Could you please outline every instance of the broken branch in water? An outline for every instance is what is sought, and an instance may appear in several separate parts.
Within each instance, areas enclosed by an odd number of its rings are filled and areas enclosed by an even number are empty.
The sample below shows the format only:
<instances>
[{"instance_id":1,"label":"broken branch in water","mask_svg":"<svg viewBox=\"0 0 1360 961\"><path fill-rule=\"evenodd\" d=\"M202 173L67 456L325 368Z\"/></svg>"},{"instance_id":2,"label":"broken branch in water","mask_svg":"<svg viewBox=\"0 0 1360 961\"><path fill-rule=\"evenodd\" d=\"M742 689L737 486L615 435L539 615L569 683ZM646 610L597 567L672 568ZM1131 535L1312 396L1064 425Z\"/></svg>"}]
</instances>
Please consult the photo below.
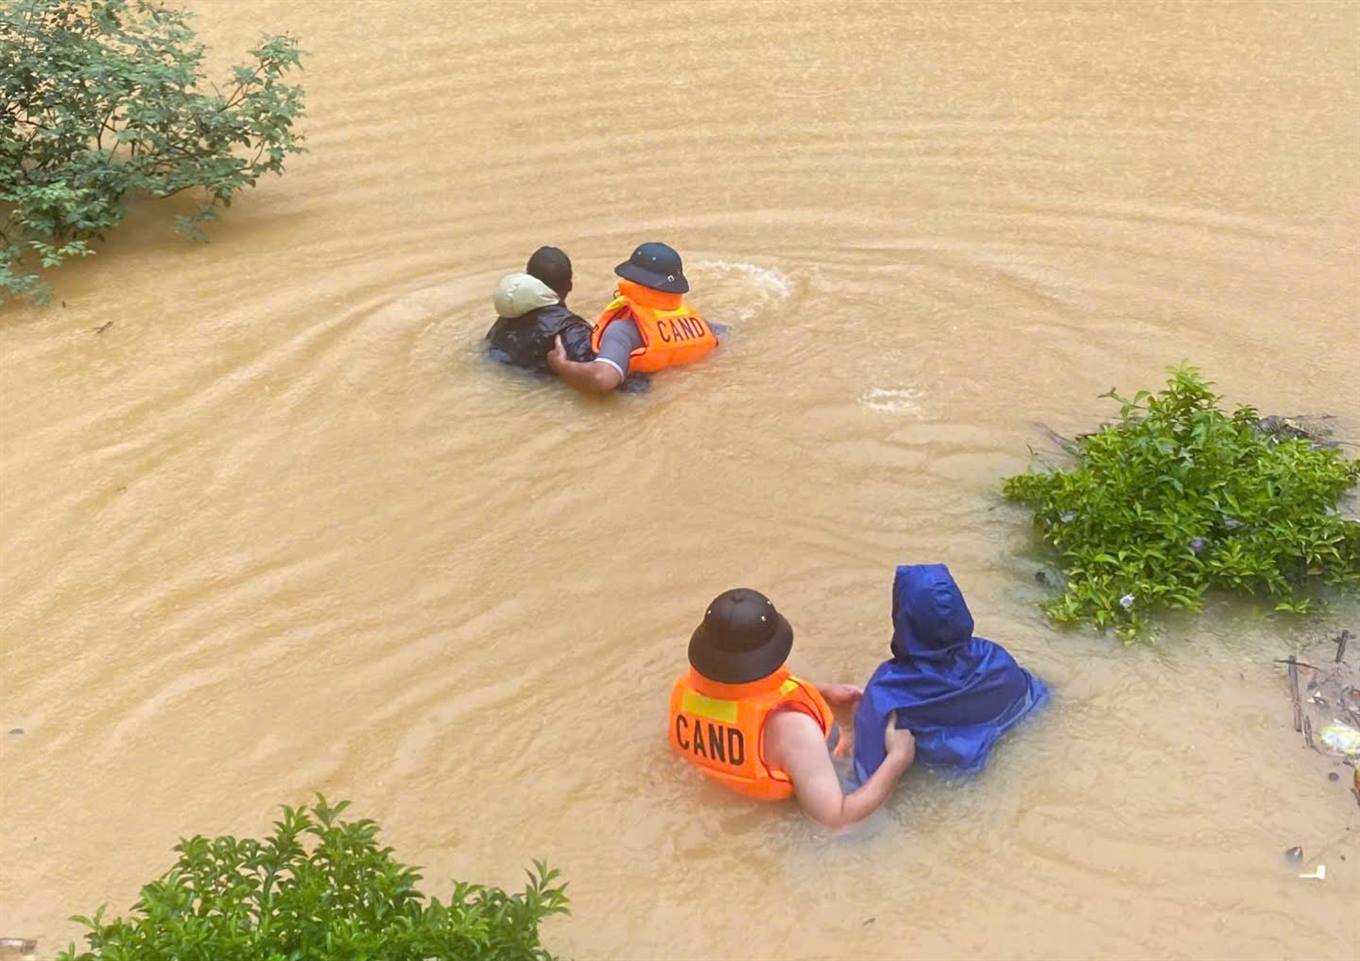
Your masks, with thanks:
<instances>
[{"instance_id":1,"label":"broken branch in water","mask_svg":"<svg viewBox=\"0 0 1360 961\"><path fill-rule=\"evenodd\" d=\"M1323 669L1319 668L1308 663L1297 660L1293 657L1285 659L1275 659L1272 663L1283 664L1292 664L1298 667L1306 668L1322 674Z\"/></svg>"},{"instance_id":2,"label":"broken branch in water","mask_svg":"<svg viewBox=\"0 0 1360 961\"><path fill-rule=\"evenodd\" d=\"M1047 425L1041 422L1035 422L1034 426L1048 437L1049 440L1062 450L1069 451L1073 443L1072 440L1058 433Z\"/></svg>"},{"instance_id":3,"label":"broken branch in water","mask_svg":"<svg viewBox=\"0 0 1360 961\"><path fill-rule=\"evenodd\" d=\"M1341 663L1343 659L1350 636L1349 630L1343 630L1337 638L1337 650L1335 659L1335 663Z\"/></svg>"}]
</instances>

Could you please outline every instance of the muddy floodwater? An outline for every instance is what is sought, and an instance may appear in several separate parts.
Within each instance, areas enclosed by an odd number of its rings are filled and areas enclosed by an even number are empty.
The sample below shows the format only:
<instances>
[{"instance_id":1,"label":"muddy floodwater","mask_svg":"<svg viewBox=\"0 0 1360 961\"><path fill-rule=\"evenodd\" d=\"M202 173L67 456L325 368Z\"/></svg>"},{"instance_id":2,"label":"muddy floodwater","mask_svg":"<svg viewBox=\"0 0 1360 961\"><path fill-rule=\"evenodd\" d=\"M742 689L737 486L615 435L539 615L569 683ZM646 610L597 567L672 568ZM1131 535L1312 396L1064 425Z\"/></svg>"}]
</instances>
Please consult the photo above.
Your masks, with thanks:
<instances>
[{"instance_id":1,"label":"muddy floodwater","mask_svg":"<svg viewBox=\"0 0 1360 961\"><path fill-rule=\"evenodd\" d=\"M544 928L550 947L578 959L825 958L1355 958L1360 938L1360 808L1293 732L1280 658L1311 637L1360 622L1354 603L1301 626L1248 604L1214 602L1202 616L1170 618L1154 647L1053 629L1033 606L1047 591L1026 517L997 494L1049 428L1070 436L1112 412L1101 392L1158 385L1168 364L1196 362L1230 399L1281 414L1335 414L1338 434L1360 440L1360 5L1351 2L1134 4L487 4L198 0L198 28L220 69L267 28L303 37L309 153L236 202L202 247L172 234L176 203L140 206L94 258L61 269L51 309L9 303L0 313L0 667L0 936L37 937L45 957L78 933L66 916L106 903L123 912L186 833L261 833L282 802L349 797L442 897L453 876L512 886L534 856L564 870L575 913ZM704 785L664 748L665 697L707 600L732 585L763 589L795 625L794 668L815 679L863 682L887 650L893 565L949 562L985 635L1003 642L1054 689L1052 708L1005 741L982 776L956 783L913 771L884 812L850 835L830 839L787 806L762 808ZM668 240L685 256L695 307L730 329L719 352L693 369L657 376L650 394L592 399L488 365L479 353L495 281L543 242L566 247L577 265L572 307L591 317L612 292L612 266L648 239ZM1280 852L1296 844L1328 865L1326 881L1299 880Z\"/></svg>"}]
</instances>

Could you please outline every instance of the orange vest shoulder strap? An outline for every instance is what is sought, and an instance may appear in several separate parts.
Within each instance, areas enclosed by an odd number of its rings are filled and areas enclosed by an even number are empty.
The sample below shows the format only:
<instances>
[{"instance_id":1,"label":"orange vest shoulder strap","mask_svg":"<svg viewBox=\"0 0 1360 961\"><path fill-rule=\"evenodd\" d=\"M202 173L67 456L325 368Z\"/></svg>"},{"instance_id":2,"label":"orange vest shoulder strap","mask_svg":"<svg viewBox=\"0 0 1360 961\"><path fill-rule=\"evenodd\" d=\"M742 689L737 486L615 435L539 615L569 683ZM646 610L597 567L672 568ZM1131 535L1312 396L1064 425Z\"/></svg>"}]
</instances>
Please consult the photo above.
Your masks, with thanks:
<instances>
[{"instance_id":1,"label":"orange vest shoulder strap","mask_svg":"<svg viewBox=\"0 0 1360 961\"><path fill-rule=\"evenodd\" d=\"M817 721L824 734L828 733L834 721L834 714L820 691L813 684L795 676L791 676L781 684L781 699L774 709L795 709L807 714Z\"/></svg>"},{"instance_id":2,"label":"orange vest shoulder strap","mask_svg":"<svg viewBox=\"0 0 1360 961\"><path fill-rule=\"evenodd\" d=\"M603 308L596 320L592 332L592 349L598 353L604 333L610 323L618 319L633 306L628 299L619 294Z\"/></svg>"}]
</instances>

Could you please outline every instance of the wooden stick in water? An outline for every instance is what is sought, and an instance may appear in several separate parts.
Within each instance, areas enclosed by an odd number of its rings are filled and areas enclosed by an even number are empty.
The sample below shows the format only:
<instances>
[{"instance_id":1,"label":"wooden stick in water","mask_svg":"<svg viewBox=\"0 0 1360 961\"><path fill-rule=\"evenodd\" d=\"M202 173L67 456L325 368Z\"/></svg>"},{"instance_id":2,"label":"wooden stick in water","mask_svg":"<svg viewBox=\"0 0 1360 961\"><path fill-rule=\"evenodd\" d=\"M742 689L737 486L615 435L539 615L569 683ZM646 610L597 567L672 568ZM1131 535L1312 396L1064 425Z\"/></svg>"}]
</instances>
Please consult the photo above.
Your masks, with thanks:
<instances>
[{"instance_id":1,"label":"wooden stick in water","mask_svg":"<svg viewBox=\"0 0 1360 961\"><path fill-rule=\"evenodd\" d=\"M1295 732L1302 732L1302 718L1301 703L1298 680L1298 665L1294 656L1290 655L1287 661L1293 711L1293 719Z\"/></svg>"},{"instance_id":2,"label":"wooden stick in water","mask_svg":"<svg viewBox=\"0 0 1360 961\"><path fill-rule=\"evenodd\" d=\"M1283 664L1288 664L1292 663L1298 667L1302 667L1317 672L1322 673L1323 669L1317 667L1305 662L1298 660L1292 657L1285 659L1275 659L1272 663Z\"/></svg>"}]
</instances>

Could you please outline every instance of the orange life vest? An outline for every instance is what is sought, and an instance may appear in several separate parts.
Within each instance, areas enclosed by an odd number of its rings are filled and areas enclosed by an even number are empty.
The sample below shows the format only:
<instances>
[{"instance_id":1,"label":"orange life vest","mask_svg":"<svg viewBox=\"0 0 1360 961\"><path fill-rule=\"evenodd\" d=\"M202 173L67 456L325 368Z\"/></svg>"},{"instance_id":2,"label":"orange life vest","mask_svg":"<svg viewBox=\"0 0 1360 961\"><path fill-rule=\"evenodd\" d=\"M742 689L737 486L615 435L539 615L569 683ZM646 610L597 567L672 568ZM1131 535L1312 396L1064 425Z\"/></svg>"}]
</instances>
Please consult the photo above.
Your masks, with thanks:
<instances>
[{"instance_id":1,"label":"orange life vest","mask_svg":"<svg viewBox=\"0 0 1360 961\"><path fill-rule=\"evenodd\" d=\"M685 302L680 294L660 292L633 282L620 279L616 298L607 305L598 317L593 330L592 347L598 352L608 324L628 315L635 321L644 345L632 352L629 370L650 373L675 365L693 362L708 354L718 345L718 339L705 320Z\"/></svg>"},{"instance_id":2,"label":"orange life vest","mask_svg":"<svg viewBox=\"0 0 1360 961\"><path fill-rule=\"evenodd\" d=\"M766 719L774 710L791 709L802 711L816 720L829 740L837 735L832 712L819 691L810 683L793 676L785 666L769 676L746 684L725 684L712 681L691 668L674 683L669 707L669 740L672 748L710 777L740 793L762 800L782 800L793 796L793 785L786 773L769 765L764 758L763 730Z\"/></svg>"}]
</instances>

